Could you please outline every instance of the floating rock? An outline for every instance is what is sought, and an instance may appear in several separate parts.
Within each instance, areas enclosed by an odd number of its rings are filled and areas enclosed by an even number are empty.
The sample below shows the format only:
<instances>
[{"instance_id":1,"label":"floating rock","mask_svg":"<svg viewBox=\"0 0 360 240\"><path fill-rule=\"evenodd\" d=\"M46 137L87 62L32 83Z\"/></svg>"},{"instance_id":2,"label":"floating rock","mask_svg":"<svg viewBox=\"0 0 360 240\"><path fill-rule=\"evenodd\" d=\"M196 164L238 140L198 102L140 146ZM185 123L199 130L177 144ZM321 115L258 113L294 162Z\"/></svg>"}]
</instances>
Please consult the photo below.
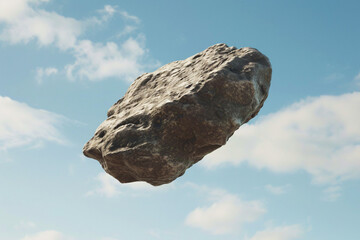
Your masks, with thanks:
<instances>
[{"instance_id":1,"label":"floating rock","mask_svg":"<svg viewBox=\"0 0 360 240\"><path fill-rule=\"evenodd\" d=\"M98 128L95 134L84 147L83 151L86 156L98 160L105 171L123 183L138 181L145 181L155 186L171 182L178 177L184 174L187 169L200 160L207 154L224 145L227 141L240 126L256 116L268 95L272 69L268 58L255 49L229 47L224 44L217 44L185 60L170 63L151 73L145 73L136 79L122 98L109 109L107 118Z\"/></svg>"}]
</instances>

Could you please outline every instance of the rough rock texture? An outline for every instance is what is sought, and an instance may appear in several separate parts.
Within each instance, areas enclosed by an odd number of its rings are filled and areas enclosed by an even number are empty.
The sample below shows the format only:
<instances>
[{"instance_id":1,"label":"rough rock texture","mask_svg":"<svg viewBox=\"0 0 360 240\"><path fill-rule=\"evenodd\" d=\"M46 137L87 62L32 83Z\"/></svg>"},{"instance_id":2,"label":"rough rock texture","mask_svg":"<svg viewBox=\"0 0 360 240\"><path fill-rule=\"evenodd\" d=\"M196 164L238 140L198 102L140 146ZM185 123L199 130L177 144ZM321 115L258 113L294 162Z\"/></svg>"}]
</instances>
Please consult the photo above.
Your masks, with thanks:
<instances>
[{"instance_id":1,"label":"rough rock texture","mask_svg":"<svg viewBox=\"0 0 360 240\"><path fill-rule=\"evenodd\" d=\"M98 160L101 164L105 171L123 183L138 181L145 181L155 186L171 182L183 174L188 168L208 154L226 143L229 138L242 124L247 122L258 113L268 95L272 69L268 58L255 49L251 48L244 48L238 49L222 44L217 44L201 52L182 61L176 61L168 64L151 73L145 73L136 79L122 98L109 109L107 119L98 128L94 136L84 147L83 151L86 156Z\"/></svg>"}]
</instances>

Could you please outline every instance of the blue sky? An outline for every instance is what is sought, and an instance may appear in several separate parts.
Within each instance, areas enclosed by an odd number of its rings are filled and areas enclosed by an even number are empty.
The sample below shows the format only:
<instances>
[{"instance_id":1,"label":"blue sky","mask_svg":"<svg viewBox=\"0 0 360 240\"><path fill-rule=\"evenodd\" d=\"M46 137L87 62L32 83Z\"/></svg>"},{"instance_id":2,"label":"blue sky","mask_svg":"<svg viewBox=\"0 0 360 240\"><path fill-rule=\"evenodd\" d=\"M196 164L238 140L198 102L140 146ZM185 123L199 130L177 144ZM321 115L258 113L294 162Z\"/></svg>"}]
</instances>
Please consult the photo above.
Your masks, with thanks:
<instances>
[{"instance_id":1,"label":"blue sky","mask_svg":"<svg viewBox=\"0 0 360 240\"><path fill-rule=\"evenodd\" d=\"M360 110L360 28L360 5L358 1L187 1L136 1L0 0L0 240L130 240L155 239L293 240L297 239L316 240L360 239L359 223L360 219ZM121 184L105 173L98 162L82 156L82 147L105 118L108 108L124 94L131 83L141 73L150 72L164 64L189 57L216 43L223 43L238 47L255 47L268 56L273 66L272 83L268 99L257 117L239 129L224 147L210 154L171 184L155 187L143 183Z\"/></svg>"}]
</instances>

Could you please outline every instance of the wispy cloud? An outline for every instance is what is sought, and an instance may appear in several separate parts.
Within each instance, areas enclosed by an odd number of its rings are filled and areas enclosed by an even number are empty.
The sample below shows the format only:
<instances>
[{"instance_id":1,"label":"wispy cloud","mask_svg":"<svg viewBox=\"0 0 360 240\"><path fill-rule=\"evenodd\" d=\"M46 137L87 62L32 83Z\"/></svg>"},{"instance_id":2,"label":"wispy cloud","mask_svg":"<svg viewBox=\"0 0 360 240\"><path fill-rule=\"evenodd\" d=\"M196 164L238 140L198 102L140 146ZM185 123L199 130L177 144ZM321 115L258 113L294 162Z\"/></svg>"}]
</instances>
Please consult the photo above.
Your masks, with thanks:
<instances>
[{"instance_id":1,"label":"wispy cloud","mask_svg":"<svg viewBox=\"0 0 360 240\"><path fill-rule=\"evenodd\" d=\"M333 73L329 75L325 78L327 81L337 81L343 79L345 76L343 74L339 73Z\"/></svg>"},{"instance_id":2,"label":"wispy cloud","mask_svg":"<svg viewBox=\"0 0 360 240\"><path fill-rule=\"evenodd\" d=\"M126 36L134 32L137 28L136 26L128 25L118 34L117 33L117 37L120 37L118 38Z\"/></svg>"},{"instance_id":3,"label":"wispy cloud","mask_svg":"<svg viewBox=\"0 0 360 240\"><path fill-rule=\"evenodd\" d=\"M139 18L137 16L131 15L127 12L125 11L119 11L119 13L124 19L132 21L137 24L139 24L141 22Z\"/></svg>"},{"instance_id":4,"label":"wispy cloud","mask_svg":"<svg viewBox=\"0 0 360 240\"><path fill-rule=\"evenodd\" d=\"M41 84L43 82L43 78L46 77L53 76L51 75L56 75L58 73L58 69L53 67L43 68L39 67L41 68L37 68L36 73L36 79L38 84Z\"/></svg>"},{"instance_id":5,"label":"wispy cloud","mask_svg":"<svg viewBox=\"0 0 360 240\"><path fill-rule=\"evenodd\" d=\"M325 201L334 202L340 198L341 194L341 188L342 187L334 185L336 186L331 186L326 188L323 192L325 196Z\"/></svg>"},{"instance_id":6,"label":"wispy cloud","mask_svg":"<svg viewBox=\"0 0 360 240\"><path fill-rule=\"evenodd\" d=\"M254 236L249 239L250 240L293 240L298 239L303 235L304 231L301 225L290 225L286 226L282 226L273 228L269 228L262 231L257 232Z\"/></svg>"},{"instance_id":7,"label":"wispy cloud","mask_svg":"<svg viewBox=\"0 0 360 240\"><path fill-rule=\"evenodd\" d=\"M31 235L27 235L20 240L70 240L70 238L65 237L62 233L54 230L46 230L48 231L44 231L36 233Z\"/></svg>"},{"instance_id":8,"label":"wispy cloud","mask_svg":"<svg viewBox=\"0 0 360 240\"><path fill-rule=\"evenodd\" d=\"M41 8L41 3L48 1L36 0L18 0L14 1L0 0L0 23L3 23L3 27L0 31L0 39L11 44L26 44L31 41L35 41L41 46L55 46L60 50L72 54L76 61L65 66L66 75L71 79L75 79L80 78L94 81L114 77L120 78L126 80L132 80L149 67L157 66L157 63L144 62L144 58L147 52L144 45L145 37L141 34L134 37L130 37L121 43L111 42L101 43L82 38L80 37L91 27L95 27L107 21L117 13L128 22L132 22L125 26L123 33L128 34L134 30L136 25L140 23L140 19L124 11L119 11L116 6L105 5L103 9L99 10L101 16L83 20L79 20L69 17L64 16L52 11L47 11ZM47 74L42 74L43 78Z\"/></svg>"},{"instance_id":9,"label":"wispy cloud","mask_svg":"<svg viewBox=\"0 0 360 240\"><path fill-rule=\"evenodd\" d=\"M358 76L357 74L354 78L355 83L360 87L360 73L359 71Z\"/></svg>"},{"instance_id":10,"label":"wispy cloud","mask_svg":"<svg viewBox=\"0 0 360 240\"><path fill-rule=\"evenodd\" d=\"M64 233L54 230L45 230L47 231L43 231L32 234L29 234L22 238L20 239L23 240L75 240L77 239L67 235L64 234ZM96 238L98 239L101 240L118 240L117 238L107 237Z\"/></svg>"},{"instance_id":11,"label":"wispy cloud","mask_svg":"<svg viewBox=\"0 0 360 240\"><path fill-rule=\"evenodd\" d=\"M104 21L106 21L110 18L117 12L116 7L109 5L105 5L103 9L99 10L100 14L101 13L103 17L102 17Z\"/></svg>"},{"instance_id":12,"label":"wispy cloud","mask_svg":"<svg viewBox=\"0 0 360 240\"><path fill-rule=\"evenodd\" d=\"M31 229L36 227L36 223L35 223L32 221L20 221L19 223L14 226L14 228L18 230Z\"/></svg>"},{"instance_id":13,"label":"wispy cloud","mask_svg":"<svg viewBox=\"0 0 360 240\"><path fill-rule=\"evenodd\" d=\"M270 184L266 184L268 185L265 185L265 189L269 192L275 195L281 195L285 193L290 186L289 184L280 186L275 186Z\"/></svg>"},{"instance_id":14,"label":"wispy cloud","mask_svg":"<svg viewBox=\"0 0 360 240\"><path fill-rule=\"evenodd\" d=\"M147 192L168 190L175 187L173 183L155 187L145 182L135 182L123 184L121 183L110 175L104 172L100 172L95 179L98 186L92 190L88 191L85 196L95 196L93 195L104 196L110 198L118 196L125 193L135 196L139 195L141 193L143 194Z\"/></svg>"},{"instance_id":15,"label":"wispy cloud","mask_svg":"<svg viewBox=\"0 0 360 240\"><path fill-rule=\"evenodd\" d=\"M221 234L238 233L241 228L244 224L253 222L260 218L266 211L264 204L260 201L255 200L253 201L245 201L236 195L228 193L226 191L217 189L219 190L211 190L210 194L212 202L209 206L199 207L189 213L185 221L188 226L196 227L213 234Z\"/></svg>"},{"instance_id":16,"label":"wispy cloud","mask_svg":"<svg viewBox=\"0 0 360 240\"><path fill-rule=\"evenodd\" d=\"M66 142L65 138L63 137L58 128L65 119L65 118L57 114L43 110L30 107L26 104L15 101L8 97L4 97L0 96L0 151L22 146L35 146L44 141L56 142L62 144Z\"/></svg>"},{"instance_id":17,"label":"wispy cloud","mask_svg":"<svg viewBox=\"0 0 360 240\"><path fill-rule=\"evenodd\" d=\"M120 192L120 184L116 179L109 175L105 173L100 173L96 178L96 179L100 184L101 185L97 188L86 193L87 196L96 195L102 195L108 197L113 197L119 194Z\"/></svg>"},{"instance_id":18,"label":"wispy cloud","mask_svg":"<svg viewBox=\"0 0 360 240\"><path fill-rule=\"evenodd\" d=\"M245 162L258 168L266 168L276 172L293 172L297 170L304 170L313 176L313 181L318 184L329 184L360 177L360 123L360 111L355 110L360 107L360 92L355 92L338 96L322 96L303 100L275 113L264 116L253 123L242 126L229 141L226 146L211 154L201 163L207 167L214 167L224 163L228 163L236 165Z\"/></svg>"}]
</instances>

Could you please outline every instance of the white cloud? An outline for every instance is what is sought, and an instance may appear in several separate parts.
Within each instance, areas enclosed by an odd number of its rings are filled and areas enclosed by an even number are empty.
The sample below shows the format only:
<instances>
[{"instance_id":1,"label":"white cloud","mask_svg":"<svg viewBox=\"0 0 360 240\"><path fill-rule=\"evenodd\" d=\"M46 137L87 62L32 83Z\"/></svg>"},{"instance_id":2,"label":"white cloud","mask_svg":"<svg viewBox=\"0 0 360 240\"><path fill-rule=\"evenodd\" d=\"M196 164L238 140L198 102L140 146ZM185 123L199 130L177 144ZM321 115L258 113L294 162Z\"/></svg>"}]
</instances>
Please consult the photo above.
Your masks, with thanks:
<instances>
[{"instance_id":1,"label":"white cloud","mask_svg":"<svg viewBox=\"0 0 360 240\"><path fill-rule=\"evenodd\" d=\"M27 235L20 240L67 240L70 238L65 238L65 236L60 232L52 230L48 230L46 231L40 232L33 235Z\"/></svg>"},{"instance_id":2,"label":"white cloud","mask_svg":"<svg viewBox=\"0 0 360 240\"><path fill-rule=\"evenodd\" d=\"M0 40L7 41L12 44L23 43L27 43L32 40L36 40L40 46L47 46L52 44L61 49L62 50L67 50L74 47L78 37L85 29L85 24L75 19L62 16L54 12L49 12L40 9L30 4L35 2L39 3L43 1L16 0L19 6L15 8L20 10L15 10L16 14L11 14L11 16L4 17L0 17L0 23L2 19L5 24L5 26L0 35ZM2 11L6 12L10 7L5 3L1 3L4 7ZM5 0L0 0L2 2L10 2Z\"/></svg>"},{"instance_id":3,"label":"white cloud","mask_svg":"<svg viewBox=\"0 0 360 240\"><path fill-rule=\"evenodd\" d=\"M105 5L103 9L98 11L103 15L99 18L95 17L83 20L78 20L70 17L66 17L52 11L47 11L39 7L40 2L48 2L43 0L13 0L15 1L0 0L0 23L4 23L0 35L0 40L8 42L12 44L27 43L31 41L35 41L41 46L55 46L60 50L73 55L75 59L74 63L69 64L65 67L67 75L70 79L79 78L93 80L101 80L106 78L115 77L121 78L127 80L132 80L145 70L148 67L152 67L157 64L147 64L142 61L147 51L144 46L144 37L140 34L135 38L131 37L119 44L114 42L98 43L85 39L80 38L87 29L96 25L101 25L116 13L137 25L141 21L137 17L129 14L125 11L118 11L115 6ZM128 34L133 31L137 27L127 25L122 32Z\"/></svg>"},{"instance_id":4,"label":"white cloud","mask_svg":"<svg viewBox=\"0 0 360 240\"><path fill-rule=\"evenodd\" d=\"M104 7L104 11L111 15L113 15L116 11L114 7L110 5L105 5Z\"/></svg>"},{"instance_id":5,"label":"white cloud","mask_svg":"<svg viewBox=\"0 0 360 240\"><path fill-rule=\"evenodd\" d=\"M0 0L0 21L10 21L24 14L24 13L29 11L29 3L32 4L38 4L42 2L47 2L50 0L14 0L10 1L6 0Z\"/></svg>"},{"instance_id":6,"label":"white cloud","mask_svg":"<svg viewBox=\"0 0 360 240\"><path fill-rule=\"evenodd\" d=\"M239 129L224 147L206 157L202 164L208 167L214 167L223 163L239 164L245 162L258 168L266 168L276 172L293 172L299 170L304 170L311 174L315 183L334 183L349 179L360 178L360 172L360 111L356 110L360 107L360 92L356 92L337 96L323 96L305 99L286 108L258 119L255 123L244 125Z\"/></svg>"},{"instance_id":7,"label":"white cloud","mask_svg":"<svg viewBox=\"0 0 360 240\"><path fill-rule=\"evenodd\" d=\"M117 9L117 6L107 5L105 5L103 9L99 10L99 12L103 14L108 16L112 16L116 13L117 13L124 19L128 21L130 21L136 24L138 24L142 21L136 16L132 15L127 12L122 10L122 11Z\"/></svg>"},{"instance_id":8,"label":"white cloud","mask_svg":"<svg viewBox=\"0 0 360 240\"><path fill-rule=\"evenodd\" d=\"M132 80L141 73L142 66L138 60L144 55L145 51L142 46L141 42L137 39L129 38L119 47L115 42L109 42L105 45L101 44L95 44L88 40L84 40L80 41L74 50L76 59L75 63L66 66L67 75L69 79L79 78L83 78L91 80L97 80L109 77L115 77L113 76L121 77L127 80Z\"/></svg>"},{"instance_id":9,"label":"white cloud","mask_svg":"<svg viewBox=\"0 0 360 240\"><path fill-rule=\"evenodd\" d=\"M114 6L109 5L105 5L103 9L99 11L99 12L103 14L103 18L105 21L109 19L111 17L116 13L116 10Z\"/></svg>"},{"instance_id":10,"label":"white cloud","mask_svg":"<svg viewBox=\"0 0 360 240\"><path fill-rule=\"evenodd\" d=\"M285 193L286 191L290 186L289 184L281 186L276 186L269 184L268 183L265 187L266 190L271 193L275 195L281 195Z\"/></svg>"},{"instance_id":11,"label":"white cloud","mask_svg":"<svg viewBox=\"0 0 360 240\"><path fill-rule=\"evenodd\" d=\"M0 150L6 150L10 148L22 146L26 145L35 146L44 141L50 141L60 143L65 143L65 140L59 131L58 126L66 119L59 115L43 110L33 108L23 103L18 102L7 97L0 96Z\"/></svg>"},{"instance_id":12,"label":"white cloud","mask_svg":"<svg viewBox=\"0 0 360 240\"><path fill-rule=\"evenodd\" d=\"M117 180L110 175L104 172L100 172L95 179L98 183L98 187L93 190L87 192L85 196L90 196L97 195L104 196L110 198L115 197L123 193L130 194L133 196L137 196L137 195L152 191L162 191L174 188L174 183L164 185L155 187L145 182L134 182L122 184Z\"/></svg>"},{"instance_id":13,"label":"white cloud","mask_svg":"<svg viewBox=\"0 0 360 240\"><path fill-rule=\"evenodd\" d=\"M220 191L211 193L217 195L217 198L210 206L197 208L188 214L185 223L190 226L199 228L213 234L221 234L236 233L240 230L242 225L246 223L254 222L266 212L266 210L261 201L247 201L241 200L238 196Z\"/></svg>"},{"instance_id":14,"label":"white cloud","mask_svg":"<svg viewBox=\"0 0 360 240\"><path fill-rule=\"evenodd\" d=\"M41 84L43 82L43 78L46 77L48 77L52 75L56 75L58 73L58 69L53 67L48 67L50 68L37 68L36 73L36 77L38 84Z\"/></svg>"},{"instance_id":15,"label":"white cloud","mask_svg":"<svg viewBox=\"0 0 360 240\"><path fill-rule=\"evenodd\" d=\"M288 226L283 226L274 228L270 228L262 231L257 232L250 240L293 240L298 239L302 236L304 232L303 228L299 225L290 225Z\"/></svg>"}]
</instances>

